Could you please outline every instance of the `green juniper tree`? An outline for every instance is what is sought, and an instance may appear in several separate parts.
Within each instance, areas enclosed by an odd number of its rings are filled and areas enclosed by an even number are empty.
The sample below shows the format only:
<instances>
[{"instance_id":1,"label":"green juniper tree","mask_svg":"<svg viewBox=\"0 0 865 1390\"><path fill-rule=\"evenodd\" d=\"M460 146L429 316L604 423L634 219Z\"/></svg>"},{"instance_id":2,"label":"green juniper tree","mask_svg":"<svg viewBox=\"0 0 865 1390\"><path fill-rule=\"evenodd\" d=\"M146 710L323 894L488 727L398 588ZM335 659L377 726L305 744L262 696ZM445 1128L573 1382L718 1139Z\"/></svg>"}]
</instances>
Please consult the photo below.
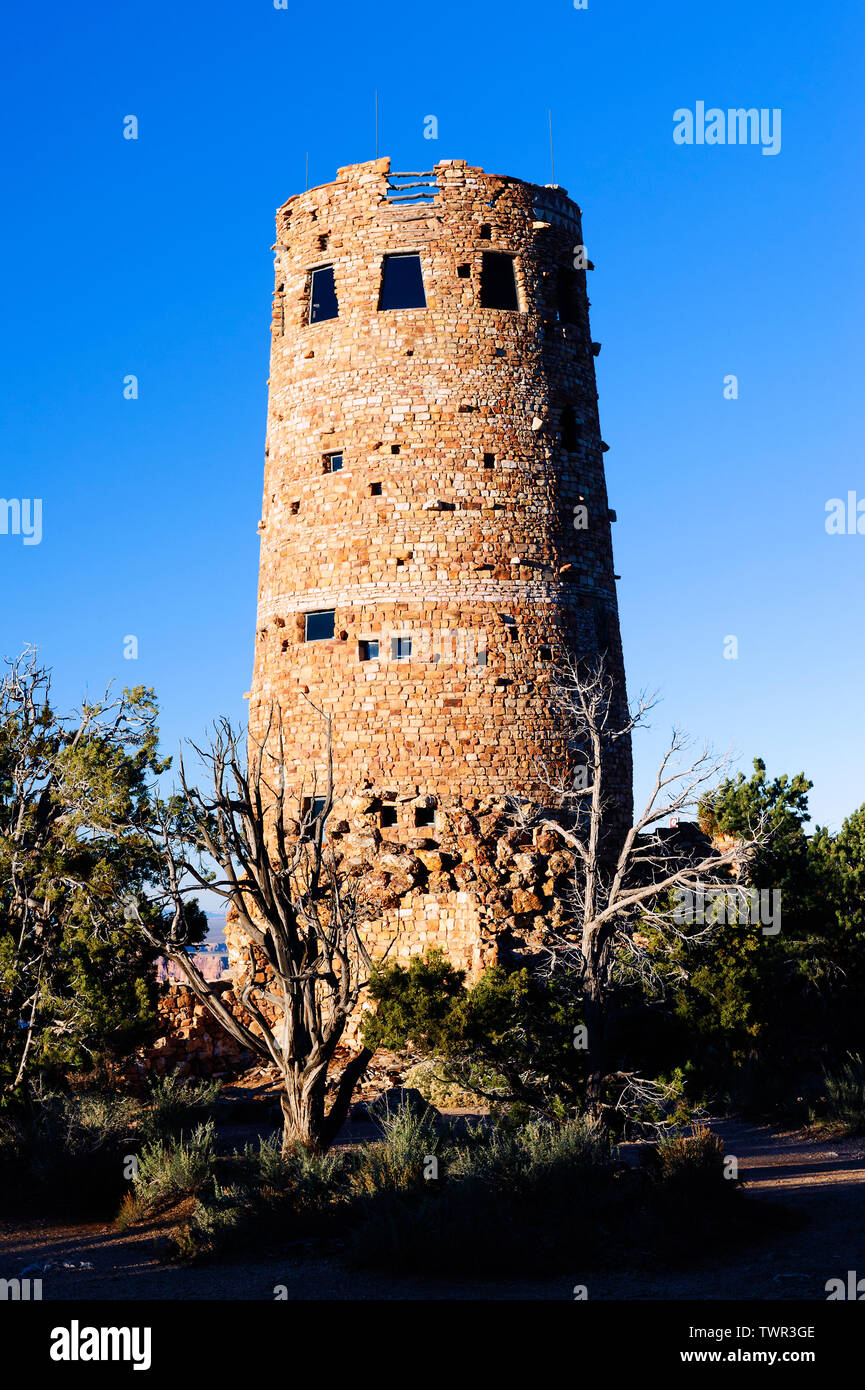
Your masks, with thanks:
<instances>
[{"instance_id":1,"label":"green juniper tree","mask_svg":"<svg viewBox=\"0 0 865 1390\"><path fill-rule=\"evenodd\" d=\"M156 864L152 844L144 832L150 813L149 782L168 767L157 751L156 705L152 692L141 687L81 705L74 715L61 718L51 704L51 674L30 650L10 662L0 684L0 1080L5 1091L20 1086L35 1067L79 1067L128 1052L154 1024L157 989L154 949L114 911L118 900L132 894L155 919L158 910L146 903ZM197 907L189 907L190 942L200 939L205 921Z\"/></svg>"}]
</instances>

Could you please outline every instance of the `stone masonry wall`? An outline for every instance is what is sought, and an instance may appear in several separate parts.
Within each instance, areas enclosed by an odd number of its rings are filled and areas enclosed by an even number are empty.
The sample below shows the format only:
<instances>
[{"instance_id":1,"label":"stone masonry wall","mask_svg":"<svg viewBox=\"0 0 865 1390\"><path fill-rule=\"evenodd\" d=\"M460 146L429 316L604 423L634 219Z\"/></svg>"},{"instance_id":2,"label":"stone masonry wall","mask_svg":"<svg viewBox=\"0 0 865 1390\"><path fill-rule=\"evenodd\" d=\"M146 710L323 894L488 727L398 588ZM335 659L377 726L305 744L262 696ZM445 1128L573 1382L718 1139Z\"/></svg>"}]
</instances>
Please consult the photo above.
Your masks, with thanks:
<instances>
[{"instance_id":1,"label":"stone masonry wall","mask_svg":"<svg viewBox=\"0 0 865 1390\"><path fill-rule=\"evenodd\" d=\"M567 653L605 653L625 698L615 587L585 272L573 269L575 247L583 242L579 209L563 191L487 174L460 161L444 161L433 171L430 204L392 203L388 159L341 169L335 182L291 198L277 213L276 270L255 668L250 700L250 730L259 738L275 704L286 736L285 776L289 786L323 766L324 732L317 709L333 716L334 760L342 793L362 785L446 800L510 793L544 795L539 764L558 769L567 754L548 696L551 671ZM383 258L396 252L419 252L426 308L378 310ZM520 309L486 309L479 304L482 257L493 250L513 257ZM310 272L333 266L339 316L309 324ZM304 641L304 615L333 609L336 635L330 640ZM630 812L630 751L622 744L616 789L623 820ZM403 840L417 834L410 804L392 836ZM392 638L411 638L411 657L393 659ZM324 455L339 450L344 458L341 472L324 472ZM379 660L361 660L364 641L379 642ZM578 506L587 508L587 528L574 527Z\"/></svg>"}]
</instances>

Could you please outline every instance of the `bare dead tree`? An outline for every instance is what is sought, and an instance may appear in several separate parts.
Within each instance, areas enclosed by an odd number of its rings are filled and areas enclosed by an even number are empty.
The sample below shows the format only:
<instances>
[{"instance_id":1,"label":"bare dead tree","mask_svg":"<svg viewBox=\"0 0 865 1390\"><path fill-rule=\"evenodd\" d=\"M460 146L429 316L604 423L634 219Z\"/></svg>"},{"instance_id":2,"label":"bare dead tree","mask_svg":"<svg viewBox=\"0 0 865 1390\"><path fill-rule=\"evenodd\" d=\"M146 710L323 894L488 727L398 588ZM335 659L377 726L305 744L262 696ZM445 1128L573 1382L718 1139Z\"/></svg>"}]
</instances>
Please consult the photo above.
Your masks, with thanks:
<instances>
[{"instance_id":1,"label":"bare dead tree","mask_svg":"<svg viewBox=\"0 0 865 1390\"><path fill-rule=\"evenodd\" d=\"M153 833L163 864L162 898L165 905L165 929L158 935L143 922L133 904L126 911L164 955L176 964L198 998L238 1043L278 1069L282 1084L283 1148L299 1144L315 1152L327 1150L347 1117L352 1094L372 1055L365 1047L350 1057L330 1106L326 1109L327 1070L365 987L370 961L359 931L363 914L352 880L343 875L325 841L325 826L332 807L334 790L330 721L326 719L327 759L324 783L290 796L285 786L285 753L279 709L273 710L260 743L220 720L208 748L194 750L209 770L212 786L205 794L191 784L181 759L179 797L162 805ZM231 1013L185 949L184 907L191 892L202 889L216 892L235 910L248 941L249 968L238 997L257 1027L249 1027Z\"/></svg>"},{"instance_id":2,"label":"bare dead tree","mask_svg":"<svg viewBox=\"0 0 865 1390\"><path fill-rule=\"evenodd\" d=\"M544 777L553 804L566 813L558 819L545 814L534 820L556 833L577 854L572 897L574 929L548 933L548 970L567 965L581 982L588 1069L585 1098L588 1114L600 1118L604 1107L605 1084L613 1078L605 1044L605 1024L615 972L625 954L638 969L652 970L639 930L653 928L653 938L672 952L684 940L704 939L714 928L701 925L695 933L686 932L669 904L674 891L686 890L697 895L706 883L723 883L767 838L761 825L750 838L716 850L710 844L687 853L670 837L660 834L662 821L697 808L703 795L730 770L731 755L715 756L707 746L695 754L684 732L674 728L644 808L625 832L616 834L615 789L608 784L616 744L642 726L657 700L644 695L622 716L613 680L601 663L591 666L575 659L559 669L553 691L554 704L573 744L573 761L566 777ZM640 1091L635 1077L616 1073L628 1094Z\"/></svg>"}]
</instances>

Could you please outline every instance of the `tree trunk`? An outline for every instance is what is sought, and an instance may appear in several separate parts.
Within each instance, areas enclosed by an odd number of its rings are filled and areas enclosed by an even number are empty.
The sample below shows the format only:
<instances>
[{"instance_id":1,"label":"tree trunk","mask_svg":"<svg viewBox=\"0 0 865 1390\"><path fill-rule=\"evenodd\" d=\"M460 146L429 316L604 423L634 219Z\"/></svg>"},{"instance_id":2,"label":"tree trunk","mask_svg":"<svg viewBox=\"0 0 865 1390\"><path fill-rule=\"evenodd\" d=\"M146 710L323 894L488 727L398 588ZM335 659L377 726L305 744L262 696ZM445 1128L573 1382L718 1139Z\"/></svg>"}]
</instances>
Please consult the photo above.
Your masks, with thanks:
<instances>
[{"instance_id":1,"label":"tree trunk","mask_svg":"<svg viewBox=\"0 0 865 1390\"><path fill-rule=\"evenodd\" d=\"M586 1113L590 1120L601 1121L603 1109L603 1090L606 1071L606 1053L604 1031L605 1014L602 987L594 972L589 971L584 986L584 1009L587 1032L587 1075L584 1092Z\"/></svg>"},{"instance_id":2,"label":"tree trunk","mask_svg":"<svg viewBox=\"0 0 865 1390\"><path fill-rule=\"evenodd\" d=\"M281 1096L281 1106L283 1117L282 1152L286 1154L297 1144L313 1153L322 1153L326 1149L324 1101L325 1095L326 1073L323 1069L310 1086L302 1072L298 1076L288 1070L283 1076L283 1092Z\"/></svg>"}]
</instances>

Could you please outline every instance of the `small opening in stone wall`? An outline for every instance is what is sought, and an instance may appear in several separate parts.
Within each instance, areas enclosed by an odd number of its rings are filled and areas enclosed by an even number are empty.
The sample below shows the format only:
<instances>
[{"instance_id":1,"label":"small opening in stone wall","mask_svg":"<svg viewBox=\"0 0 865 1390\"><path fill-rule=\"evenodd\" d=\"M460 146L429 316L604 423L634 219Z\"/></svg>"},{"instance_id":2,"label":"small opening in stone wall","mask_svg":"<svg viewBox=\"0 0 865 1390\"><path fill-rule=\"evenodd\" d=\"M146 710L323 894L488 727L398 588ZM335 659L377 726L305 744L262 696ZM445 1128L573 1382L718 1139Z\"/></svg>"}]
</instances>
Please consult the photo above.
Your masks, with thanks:
<instances>
[{"instance_id":1,"label":"small opening in stone wall","mask_svg":"<svg viewBox=\"0 0 865 1390\"><path fill-rule=\"evenodd\" d=\"M298 515L300 508L300 500L290 502L290 510L292 515Z\"/></svg>"},{"instance_id":2,"label":"small opening in stone wall","mask_svg":"<svg viewBox=\"0 0 865 1390\"><path fill-rule=\"evenodd\" d=\"M392 444L390 447L390 451L392 455L400 455L401 446L397 444Z\"/></svg>"},{"instance_id":3,"label":"small opening in stone wall","mask_svg":"<svg viewBox=\"0 0 865 1390\"><path fill-rule=\"evenodd\" d=\"M332 639L335 634L335 610L318 610L305 614L304 633L305 641L309 642Z\"/></svg>"},{"instance_id":4,"label":"small opening in stone wall","mask_svg":"<svg viewBox=\"0 0 865 1390\"><path fill-rule=\"evenodd\" d=\"M385 255L382 268L382 276L379 303L379 310L389 310L419 308L426 308L426 303L420 257L418 253Z\"/></svg>"},{"instance_id":5,"label":"small opening in stone wall","mask_svg":"<svg viewBox=\"0 0 865 1390\"><path fill-rule=\"evenodd\" d=\"M509 624L506 629L508 640L511 642L516 642L518 638L517 628L515 624Z\"/></svg>"},{"instance_id":6,"label":"small opening in stone wall","mask_svg":"<svg viewBox=\"0 0 865 1390\"><path fill-rule=\"evenodd\" d=\"M480 238L489 240L491 237L491 224L481 224L480 229Z\"/></svg>"},{"instance_id":7,"label":"small opening in stone wall","mask_svg":"<svg viewBox=\"0 0 865 1390\"><path fill-rule=\"evenodd\" d=\"M552 652L550 647L543 646L539 648L539 659L542 661L550 661L552 658Z\"/></svg>"},{"instance_id":8,"label":"small opening in stone wall","mask_svg":"<svg viewBox=\"0 0 865 1390\"><path fill-rule=\"evenodd\" d=\"M393 637L391 640L391 655L393 660L404 660L411 658L412 644L412 639L408 637Z\"/></svg>"},{"instance_id":9,"label":"small opening in stone wall","mask_svg":"<svg viewBox=\"0 0 865 1390\"><path fill-rule=\"evenodd\" d=\"M435 807L424 806L415 808L414 816L415 826L420 827L435 826Z\"/></svg>"},{"instance_id":10,"label":"small opening in stone wall","mask_svg":"<svg viewBox=\"0 0 865 1390\"><path fill-rule=\"evenodd\" d=\"M514 257L507 253L497 252L482 252L481 288L480 299L481 307L502 310L518 310L519 306L515 272Z\"/></svg>"},{"instance_id":11,"label":"small opening in stone wall","mask_svg":"<svg viewBox=\"0 0 865 1390\"><path fill-rule=\"evenodd\" d=\"M321 322L338 316L338 302L335 288L334 269L332 265L314 269L311 273L309 305L309 324Z\"/></svg>"},{"instance_id":12,"label":"small opening in stone wall","mask_svg":"<svg viewBox=\"0 0 865 1390\"><path fill-rule=\"evenodd\" d=\"M559 269L556 279L556 310L558 321L564 323L573 324L579 322L579 283L577 273L573 270Z\"/></svg>"},{"instance_id":13,"label":"small opening in stone wall","mask_svg":"<svg viewBox=\"0 0 865 1390\"><path fill-rule=\"evenodd\" d=\"M483 458L483 466L487 469L492 469L495 464L495 454L491 453L484 453Z\"/></svg>"},{"instance_id":14,"label":"small opening in stone wall","mask_svg":"<svg viewBox=\"0 0 865 1390\"><path fill-rule=\"evenodd\" d=\"M469 264L462 264L458 266L458 277L464 279L470 279L471 267Z\"/></svg>"},{"instance_id":15,"label":"small opening in stone wall","mask_svg":"<svg viewBox=\"0 0 865 1390\"><path fill-rule=\"evenodd\" d=\"M312 839L315 832L314 822L323 814L327 804L327 798L323 796L316 797L304 797L301 803L301 810L302 818L306 823L305 832L306 838Z\"/></svg>"},{"instance_id":16,"label":"small opening in stone wall","mask_svg":"<svg viewBox=\"0 0 865 1390\"><path fill-rule=\"evenodd\" d=\"M579 434L574 406L567 405L562 409L560 424L560 435L562 447L567 451L574 451L578 448Z\"/></svg>"},{"instance_id":17,"label":"small opening in stone wall","mask_svg":"<svg viewBox=\"0 0 865 1390\"><path fill-rule=\"evenodd\" d=\"M326 452L322 457L322 468L324 473L332 473L342 471L343 467L343 455L342 451Z\"/></svg>"},{"instance_id":18,"label":"small opening in stone wall","mask_svg":"<svg viewBox=\"0 0 865 1390\"><path fill-rule=\"evenodd\" d=\"M321 251L327 249L329 237L329 233L323 233L318 236L318 246Z\"/></svg>"},{"instance_id":19,"label":"small opening in stone wall","mask_svg":"<svg viewBox=\"0 0 865 1390\"><path fill-rule=\"evenodd\" d=\"M288 639L283 639L281 643L281 651L284 653L288 651L289 647L289 643Z\"/></svg>"},{"instance_id":20,"label":"small opening in stone wall","mask_svg":"<svg viewBox=\"0 0 865 1390\"><path fill-rule=\"evenodd\" d=\"M598 654L606 653L610 645L610 630L609 615L606 607L602 601L598 600L594 605L593 616Z\"/></svg>"},{"instance_id":21,"label":"small opening in stone wall","mask_svg":"<svg viewBox=\"0 0 865 1390\"><path fill-rule=\"evenodd\" d=\"M392 827L398 824L398 815L396 806L384 805L379 815L379 824L381 828Z\"/></svg>"},{"instance_id":22,"label":"small opening in stone wall","mask_svg":"<svg viewBox=\"0 0 865 1390\"><path fill-rule=\"evenodd\" d=\"M379 642L376 640L365 639L358 642L358 652L359 660L363 662L370 661L377 661L379 658Z\"/></svg>"},{"instance_id":23,"label":"small opening in stone wall","mask_svg":"<svg viewBox=\"0 0 865 1390\"><path fill-rule=\"evenodd\" d=\"M369 484L369 496L382 496L382 482L374 482Z\"/></svg>"}]
</instances>

